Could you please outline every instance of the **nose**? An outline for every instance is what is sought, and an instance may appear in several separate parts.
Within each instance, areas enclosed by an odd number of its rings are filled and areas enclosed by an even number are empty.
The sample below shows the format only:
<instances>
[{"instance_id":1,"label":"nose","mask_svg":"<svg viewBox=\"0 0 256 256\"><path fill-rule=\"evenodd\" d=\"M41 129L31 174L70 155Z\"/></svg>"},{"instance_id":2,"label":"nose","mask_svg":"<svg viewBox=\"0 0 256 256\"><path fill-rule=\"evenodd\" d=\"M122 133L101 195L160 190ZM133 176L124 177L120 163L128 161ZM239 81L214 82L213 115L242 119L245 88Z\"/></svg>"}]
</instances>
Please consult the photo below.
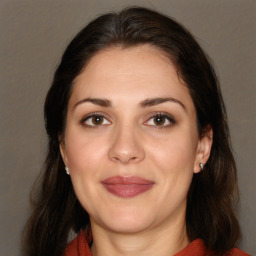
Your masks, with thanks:
<instances>
[{"instance_id":1,"label":"nose","mask_svg":"<svg viewBox=\"0 0 256 256\"><path fill-rule=\"evenodd\" d=\"M134 163L138 163L144 159L145 155L144 149L143 146L143 141L134 127L130 126L123 126L117 128L113 137L112 136L112 141L110 146L108 155L110 160L118 163L125 164Z\"/></svg>"}]
</instances>

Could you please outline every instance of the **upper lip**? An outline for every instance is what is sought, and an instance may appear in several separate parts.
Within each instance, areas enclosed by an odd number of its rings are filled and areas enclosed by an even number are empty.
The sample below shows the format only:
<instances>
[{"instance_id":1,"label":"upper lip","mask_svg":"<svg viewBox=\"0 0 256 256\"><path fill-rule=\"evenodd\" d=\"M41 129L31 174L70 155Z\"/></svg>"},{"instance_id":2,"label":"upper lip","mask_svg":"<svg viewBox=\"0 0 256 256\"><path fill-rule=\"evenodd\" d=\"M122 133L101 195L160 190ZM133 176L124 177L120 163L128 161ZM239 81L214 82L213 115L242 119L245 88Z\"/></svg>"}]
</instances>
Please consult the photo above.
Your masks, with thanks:
<instances>
[{"instance_id":1,"label":"upper lip","mask_svg":"<svg viewBox=\"0 0 256 256\"><path fill-rule=\"evenodd\" d=\"M108 185L114 185L118 184L125 185L129 185L133 184L140 185L154 184L154 182L137 176L112 176L114 177L110 177L102 181L101 183Z\"/></svg>"}]
</instances>

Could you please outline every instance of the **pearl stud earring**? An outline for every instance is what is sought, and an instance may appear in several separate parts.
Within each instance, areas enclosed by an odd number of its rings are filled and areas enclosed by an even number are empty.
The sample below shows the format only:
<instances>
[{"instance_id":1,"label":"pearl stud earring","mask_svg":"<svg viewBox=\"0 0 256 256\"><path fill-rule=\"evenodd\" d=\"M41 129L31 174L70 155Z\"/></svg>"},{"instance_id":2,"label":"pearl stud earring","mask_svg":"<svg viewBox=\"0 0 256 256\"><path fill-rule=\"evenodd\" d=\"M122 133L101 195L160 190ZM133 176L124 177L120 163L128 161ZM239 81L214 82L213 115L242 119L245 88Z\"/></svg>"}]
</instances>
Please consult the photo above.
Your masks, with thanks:
<instances>
[{"instance_id":1,"label":"pearl stud earring","mask_svg":"<svg viewBox=\"0 0 256 256\"><path fill-rule=\"evenodd\" d=\"M65 167L66 173L67 175L71 174L69 172L69 168L67 167Z\"/></svg>"}]
</instances>

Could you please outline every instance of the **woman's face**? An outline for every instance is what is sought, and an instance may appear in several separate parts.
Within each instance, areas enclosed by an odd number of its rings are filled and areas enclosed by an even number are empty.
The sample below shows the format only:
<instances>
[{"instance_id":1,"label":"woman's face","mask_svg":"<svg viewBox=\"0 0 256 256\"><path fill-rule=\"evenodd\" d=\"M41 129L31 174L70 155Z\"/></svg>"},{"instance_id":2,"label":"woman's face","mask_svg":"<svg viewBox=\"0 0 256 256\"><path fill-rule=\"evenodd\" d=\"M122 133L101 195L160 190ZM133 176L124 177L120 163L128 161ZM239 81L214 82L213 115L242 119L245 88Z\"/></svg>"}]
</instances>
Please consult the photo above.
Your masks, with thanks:
<instances>
[{"instance_id":1,"label":"woman's face","mask_svg":"<svg viewBox=\"0 0 256 256\"><path fill-rule=\"evenodd\" d=\"M126 49L116 48L111 48L102 51L92 58L85 70L75 79L73 90L68 106L67 122L64 139L61 145L61 150L64 162L70 168L70 174L75 192L80 202L89 214L92 225L96 225L108 230L119 232L136 232L168 225L174 225L178 222L185 223L186 198L193 174L200 171L199 162L205 163L210 149L210 142L208 138L199 139L196 124L196 114L193 102L187 88L179 78L175 68L166 56L159 50L153 46L145 45Z\"/></svg>"}]
</instances>

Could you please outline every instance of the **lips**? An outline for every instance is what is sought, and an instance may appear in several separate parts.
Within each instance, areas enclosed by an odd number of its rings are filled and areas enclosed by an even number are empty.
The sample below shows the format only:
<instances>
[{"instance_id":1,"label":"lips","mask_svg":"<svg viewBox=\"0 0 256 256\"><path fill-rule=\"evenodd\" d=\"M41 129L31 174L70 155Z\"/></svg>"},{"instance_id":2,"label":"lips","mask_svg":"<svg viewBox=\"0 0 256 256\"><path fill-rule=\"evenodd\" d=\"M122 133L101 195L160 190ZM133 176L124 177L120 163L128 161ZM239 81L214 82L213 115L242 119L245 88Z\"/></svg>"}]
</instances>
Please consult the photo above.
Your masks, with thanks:
<instances>
[{"instance_id":1,"label":"lips","mask_svg":"<svg viewBox=\"0 0 256 256\"><path fill-rule=\"evenodd\" d=\"M144 179L139 177L133 176L126 177L120 176L116 176L105 179L101 182L104 187L105 187L107 191L119 197L125 198L129 198L134 197L147 191L153 187L155 183L152 181Z\"/></svg>"}]
</instances>

